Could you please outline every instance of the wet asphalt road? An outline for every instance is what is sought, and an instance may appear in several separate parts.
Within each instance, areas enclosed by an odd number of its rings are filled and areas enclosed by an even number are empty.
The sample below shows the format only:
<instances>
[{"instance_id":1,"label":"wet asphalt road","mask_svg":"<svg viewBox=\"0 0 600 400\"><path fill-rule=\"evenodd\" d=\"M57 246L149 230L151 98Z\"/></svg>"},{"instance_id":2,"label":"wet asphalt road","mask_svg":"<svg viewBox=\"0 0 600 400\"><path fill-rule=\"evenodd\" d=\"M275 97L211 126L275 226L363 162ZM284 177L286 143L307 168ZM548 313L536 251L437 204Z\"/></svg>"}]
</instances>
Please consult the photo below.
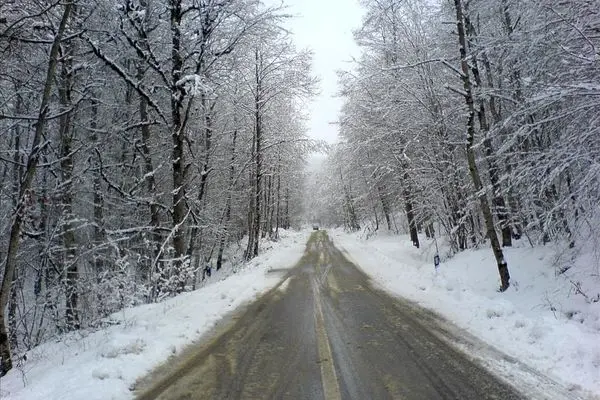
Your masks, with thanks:
<instances>
[{"instance_id":1,"label":"wet asphalt road","mask_svg":"<svg viewBox=\"0 0 600 400\"><path fill-rule=\"evenodd\" d=\"M284 272L282 283L234 317L209 341L187 350L184 359L172 360L140 383L137 399L310 399L321 400L354 399L358 400L393 399L403 400L442 399L480 400L485 399L520 399L525 398L435 335L435 322L410 304L394 298L372 287L367 276L355 266L336 248L322 230L311 235L305 254L295 268Z\"/></svg>"}]
</instances>

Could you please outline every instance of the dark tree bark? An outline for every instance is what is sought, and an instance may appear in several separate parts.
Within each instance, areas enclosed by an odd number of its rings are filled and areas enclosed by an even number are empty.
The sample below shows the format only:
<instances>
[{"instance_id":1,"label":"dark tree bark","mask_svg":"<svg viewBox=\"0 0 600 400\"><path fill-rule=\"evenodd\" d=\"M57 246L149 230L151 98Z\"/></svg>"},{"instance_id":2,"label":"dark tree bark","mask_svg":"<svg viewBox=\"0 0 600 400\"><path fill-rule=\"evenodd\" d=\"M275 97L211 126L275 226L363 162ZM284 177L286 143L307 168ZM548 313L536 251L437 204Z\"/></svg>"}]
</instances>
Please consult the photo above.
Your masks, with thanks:
<instances>
[{"instance_id":1,"label":"dark tree bark","mask_svg":"<svg viewBox=\"0 0 600 400\"><path fill-rule=\"evenodd\" d=\"M410 237L412 244L419 249L420 245L418 235L417 224L416 224L414 212L412 202L409 198L405 198L405 207L409 229Z\"/></svg>"},{"instance_id":2,"label":"dark tree bark","mask_svg":"<svg viewBox=\"0 0 600 400\"><path fill-rule=\"evenodd\" d=\"M91 107L91 119L90 124L91 134L89 139L92 147L97 150L96 154L92 154L88 160L91 168L93 191L93 210L94 232L94 246L100 246L105 242L104 225L104 199L100 167L102 163L100 151L98 149L99 143L98 130L98 101L92 94ZM104 269L104 258L102 254L96 250L94 250L93 270L98 274Z\"/></svg>"},{"instance_id":3,"label":"dark tree bark","mask_svg":"<svg viewBox=\"0 0 600 400\"><path fill-rule=\"evenodd\" d=\"M148 101L146 97L141 96L138 92L140 128L142 140L141 147L144 165L144 176L146 189L150 198L149 208L151 233L152 259L155 260L160 256L162 237L160 231L161 218L155 173L151 150L152 146L152 133L150 125L150 115L148 109ZM148 48L147 26L149 22L150 12L146 1L139 1L145 11L142 20L138 21L143 28L137 30L141 48ZM137 77L139 83L145 78L146 68L142 54L138 54L137 65ZM150 273L150 269L145 272Z\"/></svg>"},{"instance_id":4,"label":"dark tree bark","mask_svg":"<svg viewBox=\"0 0 600 400\"><path fill-rule=\"evenodd\" d=\"M172 198L173 244L175 252L176 270L183 264L186 254L185 233L186 203L185 170L184 153L185 137L183 117L183 103L186 95L184 87L180 82L183 74L183 57L181 24L183 13L181 0L170 0L171 55L171 114L171 121L172 153L171 160L172 164L173 192Z\"/></svg>"},{"instance_id":5,"label":"dark tree bark","mask_svg":"<svg viewBox=\"0 0 600 400\"><path fill-rule=\"evenodd\" d=\"M289 229L291 224L290 221L289 207L290 197L289 187L286 186L285 194L284 199L285 206L284 209L284 216L282 224L283 229Z\"/></svg>"},{"instance_id":6,"label":"dark tree bark","mask_svg":"<svg viewBox=\"0 0 600 400\"><path fill-rule=\"evenodd\" d=\"M13 142L13 149L14 153L13 157L12 176L12 190L13 196L11 200L11 205L14 210L17 206L17 200L16 195L19 191L19 186L21 181L22 173L21 140L22 130L20 125L18 124L14 127L14 131L12 136ZM10 301L8 312L10 337L11 346L15 347L18 341L17 334L17 294L20 289L18 271L15 271L12 283ZM15 114L18 115L22 113L22 99L21 95L18 95L15 103Z\"/></svg>"},{"instance_id":7,"label":"dark tree bark","mask_svg":"<svg viewBox=\"0 0 600 400\"><path fill-rule=\"evenodd\" d=\"M274 238L276 241L279 237L280 218L281 196L281 165L282 161L281 157L281 153L278 153L277 168L277 175L276 194L275 217L275 227Z\"/></svg>"},{"instance_id":8,"label":"dark tree bark","mask_svg":"<svg viewBox=\"0 0 600 400\"><path fill-rule=\"evenodd\" d=\"M418 235L418 228L414 211L410 178L408 171L405 169L403 180L405 208L409 229L410 238L412 243L415 247L419 248L420 246Z\"/></svg>"},{"instance_id":9,"label":"dark tree bark","mask_svg":"<svg viewBox=\"0 0 600 400\"><path fill-rule=\"evenodd\" d=\"M504 257L501 246L496 233L494 225L493 217L476 162L476 156L474 147L475 131L475 118L476 112L474 102L473 89L470 77L469 65L467 57L467 44L464 24L464 20L462 0L454 0L456 14L458 38L460 48L462 80L463 80L464 96L468 111L467 134L467 143L466 148L467 158L470 174L479 200L482 213L485 221L486 229L497 264L501 282L500 291L505 291L510 285L510 277L507 263Z\"/></svg>"},{"instance_id":10,"label":"dark tree bark","mask_svg":"<svg viewBox=\"0 0 600 400\"><path fill-rule=\"evenodd\" d=\"M202 149L203 153L202 158L202 163L200 169L200 179L196 201L197 206L201 207L206 191L209 173L210 173L210 155L212 144L213 129L212 122L212 114L216 103L212 102L209 106L209 101L203 92L201 95L201 105L204 117L203 140L203 144ZM186 255L189 259L196 249L197 239L200 233L197 221L191 229Z\"/></svg>"},{"instance_id":11,"label":"dark tree bark","mask_svg":"<svg viewBox=\"0 0 600 400\"><path fill-rule=\"evenodd\" d=\"M430 239L434 238L435 236L435 231L434 226L432 222L428 222L425 226L425 233L427 238Z\"/></svg>"},{"instance_id":12,"label":"dark tree bark","mask_svg":"<svg viewBox=\"0 0 600 400\"><path fill-rule=\"evenodd\" d=\"M484 136L483 144L489 173L490 180L493 190L492 204L499 221L502 234L502 247L508 247L512 246L512 238L509 215L505 202L499 176L499 168L494 158L495 154L492 142L489 136L490 126L487 118L484 98L478 99L478 108L477 113L480 129ZM478 61L476 57L472 57L470 61L470 66L476 86L482 88L482 80L478 65ZM475 28L466 14L465 16L466 34L474 41L477 35ZM494 101L490 98L490 109L495 113Z\"/></svg>"},{"instance_id":13,"label":"dark tree bark","mask_svg":"<svg viewBox=\"0 0 600 400\"><path fill-rule=\"evenodd\" d=\"M377 184L377 186L378 196L381 203L382 209L386 222L388 230L389 231L393 230L392 229L392 224L390 215L391 213L389 203L384 189L383 189L381 184Z\"/></svg>"},{"instance_id":14,"label":"dark tree bark","mask_svg":"<svg viewBox=\"0 0 600 400\"><path fill-rule=\"evenodd\" d=\"M361 229L355 209L350 187L345 184L341 168L339 170L340 180L343 189L344 201L345 218L345 222L347 226L350 231L358 231Z\"/></svg>"},{"instance_id":15,"label":"dark tree bark","mask_svg":"<svg viewBox=\"0 0 600 400\"><path fill-rule=\"evenodd\" d=\"M49 55L49 59L40 106L36 123L31 147L18 194L18 200L13 217L8 240L8 248L0 292L0 376L4 376L13 367L8 332L3 310L5 309L9 299L11 285L16 267L16 261L22 227L27 211L27 205L31 187L37 168L41 150L43 146L42 142L52 89L55 76L59 49L73 6L73 2L67 2L64 6L60 24L53 40Z\"/></svg>"},{"instance_id":16,"label":"dark tree bark","mask_svg":"<svg viewBox=\"0 0 600 400\"><path fill-rule=\"evenodd\" d=\"M260 200L262 180L262 122L259 99L256 104L257 107L255 117L256 124L255 129L255 177L254 196L255 200L254 207L253 230L253 236L254 240L252 245L250 258L258 256L258 252L260 232L261 212L261 204Z\"/></svg>"},{"instance_id":17,"label":"dark tree bark","mask_svg":"<svg viewBox=\"0 0 600 400\"><path fill-rule=\"evenodd\" d=\"M58 86L59 100L63 113L59 119L60 147L60 173L62 181L62 216L65 220L62 225L62 235L64 251L63 259L65 274L65 289L66 301L65 314L67 331L79 329L80 325L80 319L78 307L79 300L78 281L79 274L75 233L76 227L74 223L75 217L73 210L74 164L73 142L75 131L73 127L71 110L73 106L72 93L73 77L72 73L73 59L73 48L69 45L63 46L60 82Z\"/></svg>"},{"instance_id":18,"label":"dark tree bark","mask_svg":"<svg viewBox=\"0 0 600 400\"><path fill-rule=\"evenodd\" d=\"M250 211L251 214L249 232L249 238L247 247L245 257L248 260L258 256L258 249L260 236L261 220L261 196L262 174L262 108L263 104L262 71L262 57L258 49L255 52L255 71L254 124L253 147L254 170L253 195L253 199Z\"/></svg>"},{"instance_id":19,"label":"dark tree bark","mask_svg":"<svg viewBox=\"0 0 600 400\"><path fill-rule=\"evenodd\" d=\"M229 234L228 229L231 216L231 208L232 196L235 183L235 173L236 151L236 144L238 132L237 129L237 120L236 123L236 127L234 130L232 135L231 152L228 181L228 188L223 221L223 231L220 237L218 253L216 263L216 269L219 270L222 268L224 250L227 238Z\"/></svg>"}]
</instances>

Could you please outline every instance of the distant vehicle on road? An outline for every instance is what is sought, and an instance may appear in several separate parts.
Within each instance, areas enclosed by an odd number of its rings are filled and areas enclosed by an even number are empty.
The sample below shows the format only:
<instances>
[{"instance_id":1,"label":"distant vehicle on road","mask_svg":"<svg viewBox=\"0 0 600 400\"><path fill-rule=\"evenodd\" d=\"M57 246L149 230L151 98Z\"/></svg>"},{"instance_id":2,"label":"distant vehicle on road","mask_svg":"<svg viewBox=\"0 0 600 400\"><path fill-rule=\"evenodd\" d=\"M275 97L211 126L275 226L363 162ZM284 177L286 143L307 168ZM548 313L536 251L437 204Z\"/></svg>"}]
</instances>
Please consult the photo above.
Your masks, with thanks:
<instances>
[{"instance_id":1,"label":"distant vehicle on road","mask_svg":"<svg viewBox=\"0 0 600 400\"><path fill-rule=\"evenodd\" d=\"M313 226L313 230L318 231L319 230L319 226L315 224Z\"/></svg>"}]
</instances>

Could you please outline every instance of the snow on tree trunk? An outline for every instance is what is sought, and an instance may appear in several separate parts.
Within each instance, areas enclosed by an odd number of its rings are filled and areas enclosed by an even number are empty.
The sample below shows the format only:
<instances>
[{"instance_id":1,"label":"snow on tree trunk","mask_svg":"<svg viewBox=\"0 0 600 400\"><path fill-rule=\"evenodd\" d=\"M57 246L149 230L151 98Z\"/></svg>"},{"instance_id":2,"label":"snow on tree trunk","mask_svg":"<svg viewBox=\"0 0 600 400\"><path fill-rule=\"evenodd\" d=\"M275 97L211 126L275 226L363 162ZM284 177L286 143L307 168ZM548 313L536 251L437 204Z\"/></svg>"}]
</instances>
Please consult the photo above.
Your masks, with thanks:
<instances>
[{"instance_id":1,"label":"snow on tree trunk","mask_svg":"<svg viewBox=\"0 0 600 400\"><path fill-rule=\"evenodd\" d=\"M494 225L493 217L482 181L479 173L474 146L475 134L475 115L476 113L467 55L467 44L464 25L464 20L462 0L454 0L456 15L458 37L460 49L462 78L465 95L464 96L468 111L466 154L470 173L479 202L485 223L487 236L490 240L492 248L497 264L501 282L500 291L505 291L510 286L510 277L507 263L504 257L501 247Z\"/></svg>"},{"instance_id":2,"label":"snow on tree trunk","mask_svg":"<svg viewBox=\"0 0 600 400\"><path fill-rule=\"evenodd\" d=\"M60 24L52 42L44 86L43 90L33 138L26 165L23 178L19 189L17 205L15 209L8 239L8 245L0 294L0 376L5 375L13 366L8 333L4 312L9 299L12 280L15 272L22 225L26 216L28 204L31 195L30 190L38 165L45 128L51 94L55 76L60 44L73 8L74 2L69 2L64 5Z\"/></svg>"}]
</instances>

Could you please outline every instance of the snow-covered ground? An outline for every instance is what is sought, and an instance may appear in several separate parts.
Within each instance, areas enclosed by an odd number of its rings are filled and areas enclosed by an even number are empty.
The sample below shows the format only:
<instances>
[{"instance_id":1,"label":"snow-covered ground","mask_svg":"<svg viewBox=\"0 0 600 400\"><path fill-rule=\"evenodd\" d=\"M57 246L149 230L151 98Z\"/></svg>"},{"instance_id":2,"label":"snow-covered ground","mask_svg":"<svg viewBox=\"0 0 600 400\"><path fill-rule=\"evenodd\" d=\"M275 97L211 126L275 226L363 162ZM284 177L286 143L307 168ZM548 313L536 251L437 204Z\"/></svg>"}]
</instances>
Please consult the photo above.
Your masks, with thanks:
<instances>
[{"instance_id":1,"label":"snow-covered ground","mask_svg":"<svg viewBox=\"0 0 600 400\"><path fill-rule=\"evenodd\" d=\"M186 293L158 304L152 304L126 309L109 317L114 325L95 332L79 332L64 337L59 341L44 344L27 353L27 360L0 380L0 399L39 400L90 400L127 399L133 397L130 389L136 380L210 330L219 319L242 304L252 300L278 283L283 275L279 273L268 273L272 269L279 269L293 266L302 256L310 231L302 232L282 232L280 242L265 242L261 255L248 264L236 266L236 274L213 275L207 285L197 291Z\"/></svg>"},{"instance_id":2,"label":"snow-covered ground","mask_svg":"<svg viewBox=\"0 0 600 400\"><path fill-rule=\"evenodd\" d=\"M559 382L575 395L600 399L600 280L598 264L589 253L568 264L557 264L555 251L550 247L532 248L524 243L517 243L516 247L505 250L513 285L504 293L498 293L499 279L492 252L489 248L465 251L443 261L436 271L433 264L435 249L433 241L424 241L420 250L413 247L407 237L382 235L364 241L359 234L345 234L339 230L329 233L337 247L345 250L353 261L372 277L377 284L389 292L409 299L427 308L434 310L463 329L526 365ZM549 393L548 398L558 398Z\"/></svg>"},{"instance_id":3,"label":"snow-covered ground","mask_svg":"<svg viewBox=\"0 0 600 400\"><path fill-rule=\"evenodd\" d=\"M491 251L487 248L467 251L444 260L437 270L433 266L434 244L424 240L420 250L412 247L406 237L381 235L364 241L359 235L334 231L329 233L336 244L383 288L436 311L458 326L524 364L561 383L575 395L600 399L600 284L598 265L589 252L570 263L557 264L555 251L550 247L531 248L522 243L506 251L513 284L506 293L498 293L498 275ZM283 275L268 270L292 267L302 255L310 231L285 232L278 243L266 242L261 256L246 265L237 265L236 274L226 273L214 274L203 288L160 303L127 309L108 318L114 324L102 330L72 334L37 347L27 354L27 360L0 380L0 398L17 400L126 399L133 397L130 389L137 379L208 332L224 315L276 285ZM505 367L504 375L519 377L511 363ZM545 398L559 398L550 392ZM501 362L490 367L502 368Z\"/></svg>"}]
</instances>

